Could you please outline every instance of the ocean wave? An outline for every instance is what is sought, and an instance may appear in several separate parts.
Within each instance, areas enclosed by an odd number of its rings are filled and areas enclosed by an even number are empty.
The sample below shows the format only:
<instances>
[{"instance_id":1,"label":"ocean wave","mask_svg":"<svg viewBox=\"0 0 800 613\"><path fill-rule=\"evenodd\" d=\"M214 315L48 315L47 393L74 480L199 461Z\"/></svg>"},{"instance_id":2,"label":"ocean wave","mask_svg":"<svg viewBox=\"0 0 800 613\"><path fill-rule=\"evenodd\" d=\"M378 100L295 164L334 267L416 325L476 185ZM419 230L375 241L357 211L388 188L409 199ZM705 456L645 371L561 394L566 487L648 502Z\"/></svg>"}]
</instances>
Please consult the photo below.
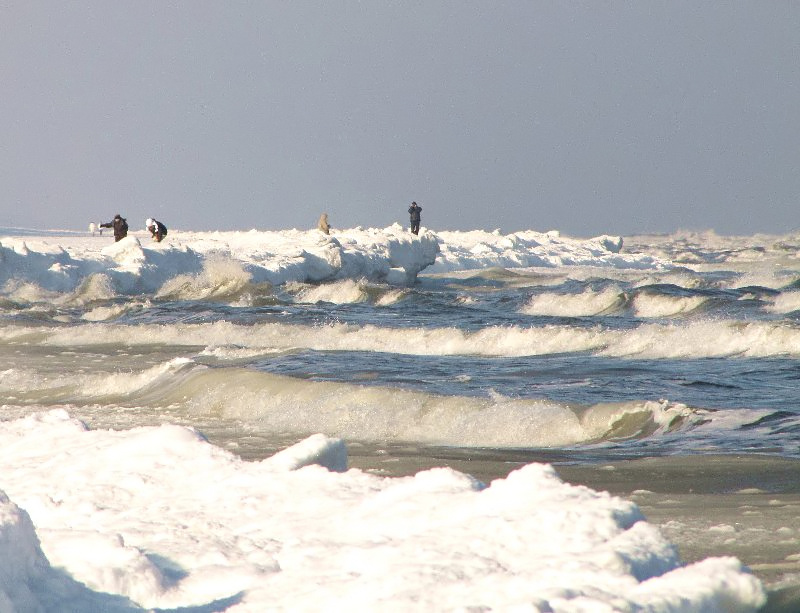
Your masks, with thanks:
<instances>
[{"instance_id":1,"label":"ocean wave","mask_svg":"<svg viewBox=\"0 0 800 613\"><path fill-rule=\"evenodd\" d=\"M366 279L345 279L337 281L317 284L296 283L292 282L285 285L282 290L291 296L294 302L302 304L313 304L321 302L326 302L334 304L355 304L368 302L376 306L388 306L398 303L407 297L411 291L407 288L401 288L371 283Z\"/></svg>"},{"instance_id":2,"label":"ocean wave","mask_svg":"<svg viewBox=\"0 0 800 613\"><path fill-rule=\"evenodd\" d=\"M792 291L788 292L785 292L778 295L763 307L766 311L773 313L786 314L800 310L800 291Z\"/></svg>"},{"instance_id":3,"label":"ocean wave","mask_svg":"<svg viewBox=\"0 0 800 613\"><path fill-rule=\"evenodd\" d=\"M87 323L59 327L6 325L0 328L0 344L36 343L67 347L105 345L144 346L152 345L201 348L212 346L262 349L266 352L301 349L320 351L370 351L411 355L464 355L508 357L584 352L620 358L673 359L719 357L771 357L800 355L800 328L785 322L744 322L733 320L694 320L666 323L644 323L632 329L615 329L599 326L586 327L555 325L537 327L493 326L470 332L454 328L396 328L338 323L310 326L269 322L250 326L223 322L192 324L141 324L130 326L111 323Z\"/></svg>"},{"instance_id":4,"label":"ocean wave","mask_svg":"<svg viewBox=\"0 0 800 613\"><path fill-rule=\"evenodd\" d=\"M335 304L350 304L366 302L370 299L367 290L365 280L355 280L347 279L336 282L316 285L293 283L287 284L285 291L293 295L295 301L299 303L308 303L327 302Z\"/></svg>"},{"instance_id":5,"label":"ocean wave","mask_svg":"<svg viewBox=\"0 0 800 613\"><path fill-rule=\"evenodd\" d=\"M128 305L112 305L110 306L100 306L92 309L84 313L81 317L82 320L95 322L107 321L119 318L131 310Z\"/></svg>"},{"instance_id":6,"label":"ocean wave","mask_svg":"<svg viewBox=\"0 0 800 613\"><path fill-rule=\"evenodd\" d=\"M732 289L751 288L749 287L777 290L793 287L791 286L797 282L800 277L797 272L784 269L775 269L774 265L767 268L761 266L751 269L739 274L723 285Z\"/></svg>"},{"instance_id":7,"label":"ocean wave","mask_svg":"<svg viewBox=\"0 0 800 613\"><path fill-rule=\"evenodd\" d=\"M128 407L135 409L169 407L173 414L179 411L184 417L211 416L255 424L261 433L286 435L320 432L352 440L375 441L408 441L470 447L556 447L645 438L693 428L709 421L709 412L666 401L607 403L590 406L567 405L546 400L509 398L495 393L487 397L447 396L401 389L330 382L318 382L233 367L209 368L185 359L175 359L137 373L102 373L52 376L35 375L37 385L30 387L32 372L13 369L0 373L0 388L11 403L41 406L80 406L91 405Z\"/></svg>"},{"instance_id":8,"label":"ocean wave","mask_svg":"<svg viewBox=\"0 0 800 613\"><path fill-rule=\"evenodd\" d=\"M637 317L644 318L663 318L672 317L679 314L686 314L696 310L707 302L708 298L704 296L672 296L643 292L639 292L634 298L632 302L632 308Z\"/></svg>"},{"instance_id":9,"label":"ocean wave","mask_svg":"<svg viewBox=\"0 0 800 613\"><path fill-rule=\"evenodd\" d=\"M598 291L588 289L579 294L544 293L532 296L526 305L521 308L520 312L531 315L542 316L583 317L612 314L619 311L626 301L626 297L623 291L617 287L609 287Z\"/></svg>"},{"instance_id":10,"label":"ocean wave","mask_svg":"<svg viewBox=\"0 0 800 613\"><path fill-rule=\"evenodd\" d=\"M9 403L55 404L70 403L120 402L130 398L136 398L140 402L146 402L148 398L157 399L161 397L161 391L166 388L173 388L181 382L183 373L187 373L190 368L206 368L198 365L188 358L176 358L169 361L138 372L87 373L75 373L68 376L58 375L50 375L41 371L31 371L23 368L0 371L0 389Z\"/></svg>"}]
</instances>

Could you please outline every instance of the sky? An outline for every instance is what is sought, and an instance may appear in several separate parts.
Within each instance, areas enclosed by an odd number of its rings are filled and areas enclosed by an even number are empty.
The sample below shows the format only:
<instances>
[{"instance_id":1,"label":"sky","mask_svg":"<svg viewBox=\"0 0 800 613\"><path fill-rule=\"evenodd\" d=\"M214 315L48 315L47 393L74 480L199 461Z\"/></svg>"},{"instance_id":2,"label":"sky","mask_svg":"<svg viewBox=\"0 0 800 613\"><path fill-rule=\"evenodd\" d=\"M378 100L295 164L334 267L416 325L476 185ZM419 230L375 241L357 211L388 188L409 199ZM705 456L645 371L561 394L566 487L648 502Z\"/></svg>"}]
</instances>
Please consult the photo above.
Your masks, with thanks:
<instances>
[{"instance_id":1,"label":"sky","mask_svg":"<svg viewBox=\"0 0 800 613\"><path fill-rule=\"evenodd\" d=\"M0 226L81 229L121 213L135 230L151 215L172 228L198 230L314 228L321 212L328 212L332 227L384 227L396 222L407 225L410 201L422 205L422 226L435 230L557 230L575 236L712 229L722 234L785 233L800 227L800 2L592 1L274 1L140 0L136 2L0 0Z\"/></svg>"}]
</instances>

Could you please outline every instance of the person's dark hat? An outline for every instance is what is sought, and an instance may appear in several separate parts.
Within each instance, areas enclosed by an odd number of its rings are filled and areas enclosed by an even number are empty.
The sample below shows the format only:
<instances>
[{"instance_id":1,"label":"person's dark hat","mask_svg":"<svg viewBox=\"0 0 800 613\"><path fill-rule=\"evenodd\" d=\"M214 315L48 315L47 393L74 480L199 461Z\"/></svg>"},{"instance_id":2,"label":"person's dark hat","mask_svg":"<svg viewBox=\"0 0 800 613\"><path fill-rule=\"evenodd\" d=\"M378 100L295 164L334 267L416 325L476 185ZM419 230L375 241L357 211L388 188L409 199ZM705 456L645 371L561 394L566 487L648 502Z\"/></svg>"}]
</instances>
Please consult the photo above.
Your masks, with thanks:
<instances>
[{"instance_id":1,"label":"person's dark hat","mask_svg":"<svg viewBox=\"0 0 800 613\"><path fill-rule=\"evenodd\" d=\"M417 203L412 201L412 205L416 205Z\"/></svg>"}]
</instances>

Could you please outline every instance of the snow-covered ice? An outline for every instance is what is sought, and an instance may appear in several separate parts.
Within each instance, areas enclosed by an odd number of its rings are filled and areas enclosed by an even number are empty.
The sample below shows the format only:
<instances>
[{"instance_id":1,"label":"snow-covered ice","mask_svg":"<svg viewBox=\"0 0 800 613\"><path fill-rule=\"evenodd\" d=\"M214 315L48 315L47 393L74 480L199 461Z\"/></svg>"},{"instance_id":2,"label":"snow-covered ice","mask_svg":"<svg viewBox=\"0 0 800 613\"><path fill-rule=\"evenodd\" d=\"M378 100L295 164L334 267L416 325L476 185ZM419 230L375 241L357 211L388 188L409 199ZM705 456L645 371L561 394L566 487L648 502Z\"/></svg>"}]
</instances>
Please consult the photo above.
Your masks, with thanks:
<instances>
[{"instance_id":1,"label":"snow-covered ice","mask_svg":"<svg viewBox=\"0 0 800 613\"><path fill-rule=\"evenodd\" d=\"M629 501L562 482L550 465L531 464L487 485L452 469L436 468L403 478L380 477L346 467L347 453L342 441L318 434L261 462L246 462L206 442L195 430L179 426L143 427L125 431L90 430L60 409L0 423L0 594L0 611L126 611L194 607L196 611L353 610L702 611L754 611L766 601L763 586L733 558L711 558L684 567L672 546Z\"/></svg>"},{"instance_id":2,"label":"snow-covered ice","mask_svg":"<svg viewBox=\"0 0 800 613\"><path fill-rule=\"evenodd\" d=\"M618 236L583 239L564 238L554 232L544 233L527 231L505 235L483 231L435 233L425 229L416 237L397 224L383 229L356 228L337 231L328 236L316 230L221 232L192 232L172 231L162 244L154 242L142 232L134 232L115 244L109 236L92 236L87 233L50 231L29 235L14 229L0 228L0 287L4 295L24 297L36 292L72 292L82 289L114 291L121 294L154 293L167 296L198 285L218 287L220 278L232 283L268 283L276 286L290 282L314 282L367 279L401 285L415 281L419 272L436 273L491 267L552 267L566 264L612 268L661 269L668 263L648 255L619 253L623 242Z\"/></svg>"}]
</instances>

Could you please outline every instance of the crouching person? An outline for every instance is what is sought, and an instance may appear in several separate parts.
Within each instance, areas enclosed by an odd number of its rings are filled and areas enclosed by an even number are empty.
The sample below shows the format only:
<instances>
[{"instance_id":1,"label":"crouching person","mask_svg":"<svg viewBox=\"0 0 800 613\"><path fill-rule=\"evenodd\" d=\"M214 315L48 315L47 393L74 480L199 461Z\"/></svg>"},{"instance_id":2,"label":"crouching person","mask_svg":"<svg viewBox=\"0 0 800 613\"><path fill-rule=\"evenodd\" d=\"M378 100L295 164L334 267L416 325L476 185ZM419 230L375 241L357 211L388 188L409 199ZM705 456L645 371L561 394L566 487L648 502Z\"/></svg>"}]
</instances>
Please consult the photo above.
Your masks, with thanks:
<instances>
[{"instance_id":1,"label":"crouching person","mask_svg":"<svg viewBox=\"0 0 800 613\"><path fill-rule=\"evenodd\" d=\"M150 232L153 239L157 242L161 242L163 238L167 235L167 228L163 223L151 218L146 219L146 229Z\"/></svg>"}]
</instances>

